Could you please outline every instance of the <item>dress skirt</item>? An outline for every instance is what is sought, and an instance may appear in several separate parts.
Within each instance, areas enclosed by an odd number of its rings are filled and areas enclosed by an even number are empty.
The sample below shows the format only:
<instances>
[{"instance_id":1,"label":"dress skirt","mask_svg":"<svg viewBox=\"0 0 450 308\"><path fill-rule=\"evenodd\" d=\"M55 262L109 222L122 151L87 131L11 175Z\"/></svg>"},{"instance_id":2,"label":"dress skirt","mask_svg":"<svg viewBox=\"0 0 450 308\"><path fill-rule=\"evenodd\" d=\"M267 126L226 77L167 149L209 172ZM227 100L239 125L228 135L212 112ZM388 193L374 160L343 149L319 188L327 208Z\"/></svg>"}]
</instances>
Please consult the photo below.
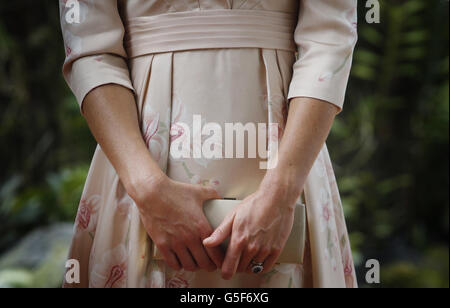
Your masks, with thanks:
<instances>
[{"instance_id":1,"label":"dress skirt","mask_svg":"<svg viewBox=\"0 0 450 308\"><path fill-rule=\"evenodd\" d=\"M182 182L214 186L222 196L242 199L256 191L265 173L260 167L261 158L175 158L170 153L171 143L180 138L189 138L182 123L189 125L191 135L202 134L193 127L194 115L200 116L202 124L217 123L224 129L225 123L279 123L279 132L282 136L288 108L287 96L295 57L293 52L259 48L225 48L155 53L128 59L128 65L136 97L142 134L153 157L170 178ZM152 260L152 242L141 223L138 209L125 190L115 170L100 147L97 145L82 195L75 223L75 231L68 259L76 259L81 263L80 284L64 284L65 287L121 288L126 287L159 288L205 288L212 287L247 288L356 287L356 279L350 246L341 203L332 166L326 146L321 150L304 187L307 211L308 231L304 264L284 264L275 266L270 272L261 275L249 274L236 274L230 281L222 280L219 270L211 273L201 270L197 272L173 271L162 261ZM196 151L195 144L189 150Z\"/></svg>"}]
</instances>

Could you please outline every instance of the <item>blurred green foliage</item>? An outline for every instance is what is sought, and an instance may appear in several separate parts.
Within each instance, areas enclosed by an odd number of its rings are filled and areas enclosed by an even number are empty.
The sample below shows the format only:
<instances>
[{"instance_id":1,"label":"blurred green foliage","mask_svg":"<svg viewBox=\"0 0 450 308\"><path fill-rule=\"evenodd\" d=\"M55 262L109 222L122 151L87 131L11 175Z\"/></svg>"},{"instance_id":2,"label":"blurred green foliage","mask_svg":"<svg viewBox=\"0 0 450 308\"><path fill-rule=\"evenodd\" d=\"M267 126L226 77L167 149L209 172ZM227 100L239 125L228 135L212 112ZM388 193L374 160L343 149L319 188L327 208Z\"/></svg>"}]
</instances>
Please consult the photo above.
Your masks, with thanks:
<instances>
[{"instance_id":1,"label":"blurred green foliage","mask_svg":"<svg viewBox=\"0 0 450 308\"><path fill-rule=\"evenodd\" d=\"M448 287L448 235L449 213L448 176L449 98L448 1L410 0L406 1L381 1L381 24L367 24L364 19L366 11L360 0L359 41L355 54L353 69L344 111L337 119L328 143L333 158L351 235L352 244L357 262L360 283L364 285L365 261L372 258L380 260L382 272L382 286L430 286Z\"/></svg>"},{"instance_id":2,"label":"blurred green foliage","mask_svg":"<svg viewBox=\"0 0 450 308\"><path fill-rule=\"evenodd\" d=\"M337 118L328 144L335 167L346 213L360 284L364 287L365 260L375 258L381 262L381 287L448 287L449 168L448 164L449 110L449 34L448 1L433 0L381 1L381 24L366 24L364 1L360 0L359 40L344 111ZM73 221L92 154L96 145L72 95L62 79L61 70L64 54L59 26L58 7L56 1L0 1L0 152L0 253L8 249L23 235L37 227L60 221Z\"/></svg>"},{"instance_id":3,"label":"blurred green foliage","mask_svg":"<svg viewBox=\"0 0 450 308\"><path fill-rule=\"evenodd\" d=\"M0 6L0 139L2 143L0 150L0 160L3 162L0 171L0 253L13 244L22 236L39 226L63 220L72 221L74 216L86 176L89 162L95 146L95 142L79 112L78 106L61 76L61 65L64 59L64 52L59 25L58 3L54 1L41 1L21 0L19 1L1 1Z\"/></svg>"}]
</instances>

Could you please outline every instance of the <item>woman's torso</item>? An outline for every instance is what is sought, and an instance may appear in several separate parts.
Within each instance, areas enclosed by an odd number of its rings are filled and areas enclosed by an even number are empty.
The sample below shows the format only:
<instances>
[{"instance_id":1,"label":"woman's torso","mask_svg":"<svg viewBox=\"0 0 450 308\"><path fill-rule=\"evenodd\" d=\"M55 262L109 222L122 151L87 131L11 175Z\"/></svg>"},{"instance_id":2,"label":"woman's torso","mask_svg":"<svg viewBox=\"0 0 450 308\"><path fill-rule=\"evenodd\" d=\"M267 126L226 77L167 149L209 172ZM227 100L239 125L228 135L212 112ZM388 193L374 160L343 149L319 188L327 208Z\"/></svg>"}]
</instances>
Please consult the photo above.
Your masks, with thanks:
<instances>
[{"instance_id":1,"label":"woman's torso","mask_svg":"<svg viewBox=\"0 0 450 308\"><path fill-rule=\"evenodd\" d=\"M256 190L265 173L265 169L261 167L265 160L258 151L260 144L259 139L258 124L280 123L280 133L286 117L286 99L295 56L293 51L262 48L219 48L207 49L180 50L143 54L129 60L132 80L137 93L143 133L153 154L162 167L167 166L167 174L172 178L183 182L214 185L223 196L242 199ZM122 4L122 12L125 24L136 18L188 11L229 9L231 4L233 9L244 10L264 10L291 14L295 17L298 1L286 0L246 1L155 1L129 0ZM207 123L216 123L221 127L222 139L222 159L205 159L203 153L201 158L194 158L194 151L197 146L193 141L193 135L198 135L193 126L193 115L201 116L202 129ZM181 138L187 138L185 130L180 127L180 123L186 124L190 130L191 149L189 158L177 159L169 155L171 143L165 144L169 134L165 127L170 128L175 136L169 137L171 141ZM244 131L244 139L234 134L233 147L233 158L226 158L225 149L231 143L225 143L226 133L225 124L232 125L250 124L257 132L256 139L250 139L248 131ZM240 144L244 144L244 158L239 158L236 149ZM256 149L256 157L250 157L249 147ZM201 147L209 136L203 134Z\"/></svg>"}]
</instances>

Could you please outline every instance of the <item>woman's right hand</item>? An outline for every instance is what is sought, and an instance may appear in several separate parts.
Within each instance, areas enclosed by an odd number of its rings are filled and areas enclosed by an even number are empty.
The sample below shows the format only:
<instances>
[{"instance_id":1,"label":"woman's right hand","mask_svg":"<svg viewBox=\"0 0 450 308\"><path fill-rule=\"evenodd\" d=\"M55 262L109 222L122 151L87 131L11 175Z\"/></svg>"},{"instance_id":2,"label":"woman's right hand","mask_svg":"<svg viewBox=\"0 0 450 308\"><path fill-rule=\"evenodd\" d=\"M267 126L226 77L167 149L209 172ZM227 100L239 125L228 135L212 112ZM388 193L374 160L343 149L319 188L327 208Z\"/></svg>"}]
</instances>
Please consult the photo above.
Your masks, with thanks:
<instances>
[{"instance_id":1,"label":"woman's right hand","mask_svg":"<svg viewBox=\"0 0 450 308\"><path fill-rule=\"evenodd\" d=\"M173 181L165 175L156 177L150 177L140 182L134 186L130 195L136 202L141 215L141 220L147 232L163 256L167 264L172 268L176 270L183 268L188 271L195 271L200 268L209 271L213 271L221 267L224 259L224 252L219 248L205 248L202 241L211 235L213 231L203 212L203 201L220 198L216 190L212 188L199 185L194 185Z\"/></svg>"},{"instance_id":2,"label":"woman's right hand","mask_svg":"<svg viewBox=\"0 0 450 308\"><path fill-rule=\"evenodd\" d=\"M137 204L141 214L141 219L147 232L163 255L167 264L178 271L182 267L187 270L194 271L200 268L207 270L213 270L221 267L224 258L222 250L217 249L205 249L201 241L208 237L213 231L203 213L203 202L209 199L220 198L215 190L211 188L180 183L169 179L162 171L159 166L152 158L141 133L134 94L127 88L114 84L107 84L96 88L89 93L84 100L83 107L83 113L95 138L116 170L126 190L130 196Z\"/></svg>"}]
</instances>

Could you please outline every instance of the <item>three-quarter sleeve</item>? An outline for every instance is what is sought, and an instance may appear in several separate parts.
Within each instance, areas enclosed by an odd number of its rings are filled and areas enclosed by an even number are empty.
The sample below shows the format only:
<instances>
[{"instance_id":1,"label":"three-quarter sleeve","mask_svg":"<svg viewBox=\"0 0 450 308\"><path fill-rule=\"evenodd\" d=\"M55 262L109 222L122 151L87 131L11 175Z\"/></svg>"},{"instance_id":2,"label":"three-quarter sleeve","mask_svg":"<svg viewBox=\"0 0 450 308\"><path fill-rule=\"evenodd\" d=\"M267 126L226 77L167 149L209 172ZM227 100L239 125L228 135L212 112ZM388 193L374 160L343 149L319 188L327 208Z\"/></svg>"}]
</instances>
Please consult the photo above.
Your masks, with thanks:
<instances>
[{"instance_id":1,"label":"three-quarter sleeve","mask_svg":"<svg viewBox=\"0 0 450 308\"><path fill-rule=\"evenodd\" d=\"M299 19L294 35L298 50L298 57L293 69L293 77L290 84L288 98L301 97L310 97L330 102L342 110L352 60L353 52L357 39L357 0L300 0Z\"/></svg>"},{"instance_id":2,"label":"three-quarter sleeve","mask_svg":"<svg viewBox=\"0 0 450 308\"><path fill-rule=\"evenodd\" d=\"M66 57L63 67L63 74L65 79L75 96L82 112L82 104L85 97L90 91L99 86L112 83L121 85L134 91L131 81L126 59L127 55L123 45L124 27L119 12L117 0L85 0L81 1L60 0L60 6L61 24L65 47Z\"/></svg>"}]
</instances>

